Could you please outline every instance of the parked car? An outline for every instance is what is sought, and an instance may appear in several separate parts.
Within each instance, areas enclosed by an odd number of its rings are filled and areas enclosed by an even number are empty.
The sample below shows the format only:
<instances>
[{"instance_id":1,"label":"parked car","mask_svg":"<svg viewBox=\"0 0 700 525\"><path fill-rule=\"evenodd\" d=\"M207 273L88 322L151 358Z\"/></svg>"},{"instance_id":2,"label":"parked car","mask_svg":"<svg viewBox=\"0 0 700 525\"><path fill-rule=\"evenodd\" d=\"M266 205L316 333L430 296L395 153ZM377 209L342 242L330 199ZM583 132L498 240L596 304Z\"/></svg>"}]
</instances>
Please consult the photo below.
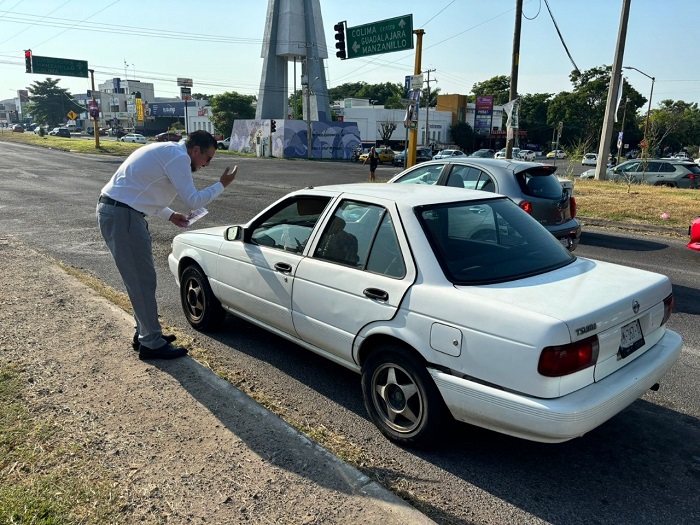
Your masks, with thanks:
<instances>
[{"instance_id":1,"label":"parked car","mask_svg":"<svg viewBox=\"0 0 700 525\"><path fill-rule=\"evenodd\" d=\"M389 148L385 147L379 147L375 149L379 157L379 162L380 164L392 162L396 154L394 151ZM365 162L369 156L369 152L359 155L359 162Z\"/></svg>"},{"instance_id":2,"label":"parked car","mask_svg":"<svg viewBox=\"0 0 700 525\"><path fill-rule=\"evenodd\" d=\"M23 133L25 132L25 128L20 124L13 124L11 130L14 132L18 132Z\"/></svg>"},{"instance_id":3,"label":"parked car","mask_svg":"<svg viewBox=\"0 0 700 525\"><path fill-rule=\"evenodd\" d=\"M273 203L246 224L214 227L182 233L174 238L167 262L178 284L184 317L197 330L208 331L220 325L228 312L361 374L361 390L369 417L386 437L402 445L438 445L452 418L524 439L553 443L580 437L623 410L659 382L680 356L682 339L666 326L674 305L671 281L666 276L639 269L576 257L562 247L538 222L505 196L434 186L417 191L415 185L349 184L300 189ZM298 360L304 360L304 351L295 351Z\"/></svg>"},{"instance_id":4,"label":"parked car","mask_svg":"<svg viewBox=\"0 0 700 525\"><path fill-rule=\"evenodd\" d=\"M495 151L491 149L479 149L471 154L470 157L483 158L493 158L495 154Z\"/></svg>"},{"instance_id":5,"label":"parked car","mask_svg":"<svg viewBox=\"0 0 700 525\"><path fill-rule=\"evenodd\" d=\"M506 158L506 148L503 148L497 152L494 156L494 158ZM516 147L512 148L512 158L515 159L519 159L520 148Z\"/></svg>"},{"instance_id":6,"label":"parked car","mask_svg":"<svg viewBox=\"0 0 700 525\"><path fill-rule=\"evenodd\" d=\"M546 158L553 158L562 159L567 157L566 153L562 150L553 150L546 154Z\"/></svg>"},{"instance_id":7,"label":"parked car","mask_svg":"<svg viewBox=\"0 0 700 525\"><path fill-rule=\"evenodd\" d=\"M555 175L557 167L539 163L502 159L483 159L464 157L465 158L433 161L408 169L389 180L387 183L435 185L451 186L466 189L473 189L505 195L527 212L555 236L564 246L573 251L578 245L581 233L581 224L576 218L576 202L571 189L565 188Z\"/></svg>"},{"instance_id":8,"label":"parked car","mask_svg":"<svg viewBox=\"0 0 700 525\"><path fill-rule=\"evenodd\" d=\"M86 128L86 133L89 135L94 135L94 128L95 127L91 126ZM104 128L98 128L98 134L102 136L107 134L107 130Z\"/></svg>"},{"instance_id":9,"label":"parked car","mask_svg":"<svg viewBox=\"0 0 700 525\"><path fill-rule=\"evenodd\" d=\"M427 161L432 160L432 153L430 148L418 148L416 151L416 164ZM392 162L393 166L403 167L405 159L406 152L405 150L396 154Z\"/></svg>"},{"instance_id":10,"label":"parked car","mask_svg":"<svg viewBox=\"0 0 700 525\"><path fill-rule=\"evenodd\" d=\"M438 159L447 158L462 157L466 157L466 155L463 151L455 149L447 149L441 151L432 157L434 160Z\"/></svg>"},{"instance_id":11,"label":"parked car","mask_svg":"<svg viewBox=\"0 0 700 525\"><path fill-rule=\"evenodd\" d=\"M147 140L145 136L137 133L129 133L119 138L119 142L126 142L135 143L146 144Z\"/></svg>"},{"instance_id":12,"label":"parked car","mask_svg":"<svg viewBox=\"0 0 700 525\"><path fill-rule=\"evenodd\" d=\"M165 133L160 133L155 136L156 140L161 142L168 141L178 142L182 139L182 135L177 133L167 132L163 132Z\"/></svg>"},{"instance_id":13,"label":"parked car","mask_svg":"<svg viewBox=\"0 0 700 525\"><path fill-rule=\"evenodd\" d=\"M596 166L597 164L597 156L599 156L595 153L587 153L583 155L581 163L582 166L588 165L591 166Z\"/></svg>"},{"instance_id":14,"label":"parked car","mask_svg":"<svg viewBox=\"0 0 700 525\"><path fill-rule=\"evenodd\" d=\"M665 186L689 189L696 189L700 187L700 166L691 161L687 161L672 159L634 159L622 163L608 171L608 178L614 180L635 183L644 183L659 186Z\"/></svg>"},{"instance_id":15,"label":"parked car","mask_svg":"<svg viewBox=\"0 0 700 525\"><path fill-rule=\"evenodd\" d=\"M689 227L688 233L689 237L689 242L687 245L688 248L696 251L700 251L700 216L694 219Z\"/></svg>"},{"instance_id":16,"label":"parked car","mask_svg":"<svg viewBox=\"0 0 700 525\"><path fill-rule=\"evenodd\" d=\"M230 146L231 141L230 137L225 138L225 139L217 141L217 149L222 150L228 150Z\"/></svg>"},{"instance_id":17,"label":"parked car","mask_svg":"<svg viewBox=\"0 0 700 525\"><path fill-rule=\"evenodd\" d=\"M48 134L52 136L56 136L66 138L71 138L71 135L69 130L65 127L56 127L51 130Z\"/></svg>"},{"instance_id":18,"label":"parked car","mask_svg":"<svg viewBox=\"0 0 700 525\"><path fill-rule=\"evenodd\" d=\"M520 160L533 161L534 161L536 157L536 153L534 151L530 150L520 150L518 156Z\"/></svg>"}]
</instances>

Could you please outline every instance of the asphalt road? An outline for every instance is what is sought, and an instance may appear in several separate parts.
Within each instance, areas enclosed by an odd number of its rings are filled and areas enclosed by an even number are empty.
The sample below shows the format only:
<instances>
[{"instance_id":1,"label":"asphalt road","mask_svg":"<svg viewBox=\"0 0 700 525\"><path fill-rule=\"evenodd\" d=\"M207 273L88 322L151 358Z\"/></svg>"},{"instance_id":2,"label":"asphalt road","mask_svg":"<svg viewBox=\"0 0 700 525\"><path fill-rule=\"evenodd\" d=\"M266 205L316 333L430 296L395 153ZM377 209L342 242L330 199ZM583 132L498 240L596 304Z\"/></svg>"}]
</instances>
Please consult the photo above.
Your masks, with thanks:
<instances>
[{"instance_id":1,"label":"asphalt road","mask_svg":"<svg viewBox=\"0 0 700 525\"><path fill-rule=\"evenodd\" d=\"M359 376L246 323L229 317L223 331L206 335L190 330L180 310L178 292L166 264L171 240L179 230L168 222L156 218L150 220L159 275L159 302L164 319L190 332L228 365L245 376L247 383L289 413L315 427L322 425L362 449L365 459L364 472L404 495L437 523L462 524L671 524L700 523L700 346L697 331L700 309L700 259L680 239L586 227L577 254L665 273L671 277L677 302L669 326L682 334L685 343L681 359L664 380L659 391L650 393L607 423L582 438L556 446L533 443L456 423L433 452L404 450L385 440L368 420L362 404ZM38 250L91 273L119 290L124 289L97 229L94 212L98 192L123 159L39 149L21 144L0 143L0 228ZM209 167L194 176L199 187L214 183L231 159L239 163L239 176L218 200L208 206L210 214L200 221L201 227L247 221L259 210L290 191L304 186L368 180L368 167L360 164L235 158L217 155ZM380 165L377 179L386 180L399 169Z\"/></svg>"}]
</instances>

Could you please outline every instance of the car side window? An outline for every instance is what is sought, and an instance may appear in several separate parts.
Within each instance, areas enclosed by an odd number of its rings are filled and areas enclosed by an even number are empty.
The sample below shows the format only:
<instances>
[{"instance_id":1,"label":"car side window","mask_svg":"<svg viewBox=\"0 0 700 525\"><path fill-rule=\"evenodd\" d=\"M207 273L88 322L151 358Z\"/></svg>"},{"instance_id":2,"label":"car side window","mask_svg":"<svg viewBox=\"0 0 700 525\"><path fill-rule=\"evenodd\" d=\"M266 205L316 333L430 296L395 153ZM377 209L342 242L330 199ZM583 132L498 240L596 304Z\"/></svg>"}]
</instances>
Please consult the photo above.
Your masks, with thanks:
<instances>
[{"instance_id":1,"label":"car side window","mask_svg":"<svg viewBox=\"0 0 700 525\"><path fill-rule=\"evenodd\" d=\"M493 180L489 175L484 172L480 172L480 176L478 180L476 189L483 191L491 192L496 193L496 188L495 184Z\"/></svg>"},{"instance_id":2,"label":"car side window","mask_svg":"<svg viewBox=\"0 0 700 525\"><path fill-rule=\"evenodd\" d=\"M362 268L366 263L371 244L383 213L383 208L375 205L348 200L344 200L338 207L326 226L324 230L314 253L314 257L332 262L354 267Z\"/></svg>"},{"instance_id":3,"label":"car side window","mask_svg":"<svg viewBox=\"0 0 700 525\"><path fill-rule=\"evenodd\" d=\"M389 213L385 213L374 240L369 256L366 269L370 272L397 278L404 278L406 270L403 258L393 224Z\"/></svg>"},{"instance_id":4,"label":"car side window","mask_svg":"<svg viewBox=\"0 0 700 525\"><path fill-rule=\"evenodd\" d=\"M671 173L675 172L675 166L669 163L661 163L661 165L660 172Z\"/></svg>"},{"instance_id":5,"label":"car side window","mask_svg":"<svg viewBox=\"0 0 700 525\"><path fill-rule=\"evenodd\" d=\"M647 167L646 171L650 173L656 173L660 171L660 167L662 163L658 162L651 161L647 163Z\"/></svg>"},{"instance_id":6,"label":"car side window","mask_svg":"<svg viewBox=\"0 0 700 525\"><path fill-rule=\"evenodd\" d=\"M443 169L444 169L444 164L433 165L426 166L420 165L395 181L395 183L424 184L435 185L439 179Z\"/></svg>"},{"instance_id":7,"label":"car side window","mask_svg":"<svg viewBox=\"0 0 700 525\"><path fill-rule=\"evenodd\" d=\"M282 202L267 214L259 219L252 227L252 232L250 236L250 243L296 253L302 253L311 234L319 218L331 199L327 197L310 196L293 198Z\"/></svg>"}]
</instances>

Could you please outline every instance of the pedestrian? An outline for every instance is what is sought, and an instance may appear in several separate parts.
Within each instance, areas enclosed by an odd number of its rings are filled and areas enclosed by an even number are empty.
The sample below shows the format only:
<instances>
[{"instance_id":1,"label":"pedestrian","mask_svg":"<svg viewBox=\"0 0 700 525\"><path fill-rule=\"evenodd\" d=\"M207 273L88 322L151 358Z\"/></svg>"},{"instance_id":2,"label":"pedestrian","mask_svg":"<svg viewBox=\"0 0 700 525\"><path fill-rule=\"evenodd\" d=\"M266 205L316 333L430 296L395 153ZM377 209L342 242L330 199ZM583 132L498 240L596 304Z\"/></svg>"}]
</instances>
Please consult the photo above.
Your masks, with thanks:
<instances>
[{"instance_id":1,"label":"pedestrian","mask_svg":"<svg viewBox=\"0 0 700 525\"><path fill-rule=\"evenodd\" d=\"M375 175L375 171L378 165L379 161L379 156L376 150L375 146L372 146L369 152L368 156L362 164L366 164L369 159L370 167L370 182L374 182L376 180Z\"/></svg>"},{"instance_id":2,"label":"pedestrian","mask_svg":"<svg viewBox=\"0 0 700 525\"><path fill-rule=\"evenodd\" d=\"M209 165L217 150L217 143L213 136L203 129L190 134L185 143L159 142L138 148L124 161L101 191L96 211L99 227L123 281L133 309L136 326L132 347L139 352L139 359L170 359L187 355L187 348L172 345L176 338L173 334L163 334L158 317L156 294L156 275L147 216L159 216L180 227L188 226L187 217L169 207L176 197L193 210L201 208L220 195L235 178L238 166L226 167L218 182L200 191L195 188L192 173Z\"/></svg>"}]
</instances>

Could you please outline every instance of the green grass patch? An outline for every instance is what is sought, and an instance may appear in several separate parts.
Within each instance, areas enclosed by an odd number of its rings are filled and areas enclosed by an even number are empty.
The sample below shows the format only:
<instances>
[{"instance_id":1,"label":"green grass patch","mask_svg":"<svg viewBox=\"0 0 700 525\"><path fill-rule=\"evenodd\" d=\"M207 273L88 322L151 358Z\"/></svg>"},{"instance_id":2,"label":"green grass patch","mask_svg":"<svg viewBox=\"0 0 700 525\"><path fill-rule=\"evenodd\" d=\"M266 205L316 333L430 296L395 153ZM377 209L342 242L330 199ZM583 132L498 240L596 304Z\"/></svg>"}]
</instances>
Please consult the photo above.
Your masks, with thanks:
<instances>
[{"instance_id":1,"label":"green grass patch","mask_svg":"<svg viewBox=\"0 0 700 525\"><path fill-rule=\"evenodd\" d=\"M41 136L31 133L18 133L5 130L0 132L0 141L20 143L42 147L80 153L88 153L121 156L127 156L136 149L143 146L142 144L119 142L115 140L108 140L101 136L97 148L95 139L86 135L67 138L52 136ZM256 157L255 154L240 153L226 150L218 150L216 155L227 155L249 157Z\"/></svg>"},{"instance_id":2,"label":"green grass patch","mask_svg":"<svg viewBox=\"0 0 700 525\"><path fill-rule=\"evenodd\" d=\"M677 228L687 228L691 221L700 214L700 190L681 189L641 184L634 184L589 180L575 180L574 195L576 199L578 216L632 223L666 226Z\"/></svg>"}]
</instances>

